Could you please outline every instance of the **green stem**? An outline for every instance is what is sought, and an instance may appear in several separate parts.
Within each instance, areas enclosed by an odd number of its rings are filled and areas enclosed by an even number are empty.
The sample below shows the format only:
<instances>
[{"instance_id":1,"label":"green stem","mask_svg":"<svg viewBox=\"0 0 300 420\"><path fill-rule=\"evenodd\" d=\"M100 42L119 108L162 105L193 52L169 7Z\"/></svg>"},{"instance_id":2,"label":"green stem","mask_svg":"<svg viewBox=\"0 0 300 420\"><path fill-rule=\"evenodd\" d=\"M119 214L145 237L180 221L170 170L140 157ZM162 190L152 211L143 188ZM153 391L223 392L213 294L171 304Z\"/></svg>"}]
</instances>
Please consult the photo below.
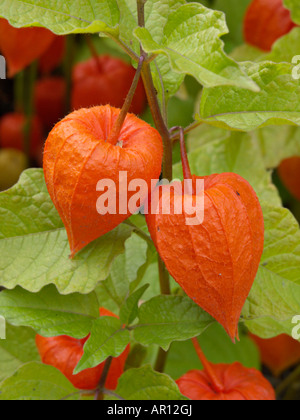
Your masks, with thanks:
<instances>
[{"instance_id":1,"label":"green stem","mask_svg":"<svg viewBox=\"0 0 300 420\"><path fill-rule=\"evenodd\" d=\"M112 34L105 32L104 33L104 34L118 44L129 56L133 61L138 62L139 60L139 56L124 43L116 37L115 38Z\"/></svg>"},{"instance_id":2,"label":"green stem","mask_svg":"<svg viewBox=\"0 0 300 420\"><path fill-rule=\"evenodd\" d=\"M64 62L64 75L66 83L65 109L65 115L68 115L71 111L71 104L72 82L72 74L74 61L75 51L75 37L74 35L71 35L67 36L66 48L66 52Z\"/></svg>"},{"instance_id":3,"label":"green stem","mask_svg":"<svg viewBox=\"0 0 300 420\"><path fill-rule=\"evenodd\" d=\"M191 124L183 130L185 135L197 128L204 123L202 122L195 121L195 122ZM180 140L180 132L178 131L173 134L172 134L171 138L172 142L174 142ZM173 128L169 131L172 132L174 131L174 128Z\"/></svg>"},{"instance_id":4,"label":"green stem","mask_svg":"<svg viewBox=\"0 0 300 420\"><path fill-rule=\"evenodd\" d=\"M25 84L24 79L25 75L23 70L16 75L14 83L14 108L16 112L24 112L24 103L23 105L24 99L24 92Z\"/></svg>"},{"instance_id":5,"label":"green stem","mask_svg":"<svg viewBox=\"0 0 300 420\"><path fill-rule=\"evenodd\" d=\"M164 351L161 347L158 352L157 359L155 365L155 371L162 373L164 372L164 370L168 355L168 352Z\"/></svg>"},{"instance_id":6,"label":"green stem","mask_svg":"<svg viewBox=\"0 0 300 420\"><path fill-rule=\"evenodd\" d=\"M133 232L137 234L140 237L145 240L148 244L153 245L153 243L149 235L148 235L142 230L137 226L128 220L124 221L123 224L125 224L129 226L133 229Z\"/></svg>"},{"instance_id":7,"label":"green stem","mask_svg":"<svg viewBox=\"0 0 300 420\"><path fill-rule=\"evenodd\" d=\"M164 146L163 167L163 178L172 181L172 168L173 158L172 143L169 132L162 115L153 81L151 70L149 62L145 61L142 67L142 76L148 101L155 125L162 138ZM169 295L171 293L170 288L170 276L160 256L158 256L159 276L161 293ZM137 0L138 23L140 27L145 27L145 4L147 0ZM167 358L167 354L163 349L159 349L155 365L155 369L160 372L163 372ZM142 56L145 55L141 44L140 50Z\"/></svg>"},{"instance_id":8,"label":"green stem","mask_svg":"<svg viewBox=\"0 0 300 420\"><path fill-rule=\"evenodd\" d=\"M91 53L91 54L95 61L95 62L100 74L102 71L102 67L99 59L99 55L91 38L90 35L86 34L85 35L85 40L88 47Z\"/></svg>"},{"instance_id":9,"label":"green stem","mask_svg":"<svg viewBox=\"0 0 300 420\"><path fill-rule=\"evenodd\" d=\"M98 388L95 394L95 400L103 400L104 398L103 390L104 390L105 385L109 372L113 359L112 357L108 357L105 362L105 363L101 377L99 383Z\"/></svg>"},{"instance_id":10,"label":"green stem","mask_svg":"<svg viewBox=\"0 0 300 420\"><path fill-rule=\"evenodd\" d=\"M142 67L145 57L141 55L139 62L131 87L128 93L125 101L120 113L107 141L112 144L116 144L118 140L122 127L129 111L140 79Z\"/></svg>"},{"instance_id":11,"label":"green stem","mask_svg":"<svg viewBox=\"0 0 300 420\"><path fill-rule=\"evenodd\" d=\"M37 62L33 62L29 67L25 69L24 73L23 84L23 107L26 118L26 122L24 128L24 150L26 155L30 160L31 133L32 125L32 119L34 115L34 95L35 83L37 76Z\"/></svg>"}]
</instances>

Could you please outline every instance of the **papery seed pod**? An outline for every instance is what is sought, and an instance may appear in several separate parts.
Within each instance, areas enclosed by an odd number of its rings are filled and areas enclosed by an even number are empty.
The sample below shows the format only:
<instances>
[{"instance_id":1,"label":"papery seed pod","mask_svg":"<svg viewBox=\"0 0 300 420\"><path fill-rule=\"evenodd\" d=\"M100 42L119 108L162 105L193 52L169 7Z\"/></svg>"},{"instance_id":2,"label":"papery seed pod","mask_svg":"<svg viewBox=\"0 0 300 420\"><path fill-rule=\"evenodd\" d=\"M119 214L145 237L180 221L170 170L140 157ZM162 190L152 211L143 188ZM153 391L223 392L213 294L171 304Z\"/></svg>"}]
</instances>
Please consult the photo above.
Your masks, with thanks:
<instances>
[{"instance_id":1,"label":"papery seed pod","mask_svg":"<svg viewBox=\"0 0 300 420\"><path fill-rule=\"evenodd\" d=\"M174 183L178 187L170 190L168 186L160 186L152 197L152 203L156 201L156 209L150 209L146 219L151 236L161 257L170 273L191 299L221 323L233 341L238 333L238 324L241 312L256 277L264 246L264 221L261 207L256 194L250 184L239 175L232 173L226 173L204 177L191 176L189 168L185 168L188 164L187 159L183 156L185 180L193 179L193 192L187 192L183 183ZM189 196L195 204L197 199L204 199L204 220L198 214L199 219L194 225L190 225L192 217L196 217L197 213L191 214L191 209L187 208L185 201ZM196 182L204 179L204 192L196 193ZM184 211L178 211L182 207Z\"/></svg>"},{"instance_id":2,"label":"papery seed pod","mask_svg":"<svg viewBox=\"0 0 300 420\"><path fill-rule=\"evenodd\" d=\"M149 125L132 114L127 115L118 138L111 140L110 135L121 110L107 106L102 106L89 109L83 109L71 114L56 125L47 139L44 154L44 168L46 183L51 197L66 227L73 256L92 241L112 230L125 220L141 206L147 199L152 187L151 180L158 180L161 172L163 149L162 140L158 132ZM109 190L108 208L113 203L110 209L103 209L103 205L99 205L103 191L98 185L99 181L108 180L111 186ZM130 182L140 180L147 185L146 191L141 191L141 199L134 201L130 211L129 204L137 193L136 189L130 191ZM128 178L122 181L122 173Z\"/></svg>"},{"instance_id":3,"label":"papery seed pod","mask_svg":"<svg viewBox=\"0 0 300 420\"><path fill-rule=\"evenodd\" d=\"M207 361L201 349L195 344L199 357L204 367L204 370L194 370L187 373L177 380L177 384L182 394L192 400L211 400L228 401L232 400L251 401L273 401L276 399L274 390L269 382L265 379L261 373L255 369L246 368L239 363L234 363L230 365L222 364L213 364Z\"/></svg>"}]
</instances>

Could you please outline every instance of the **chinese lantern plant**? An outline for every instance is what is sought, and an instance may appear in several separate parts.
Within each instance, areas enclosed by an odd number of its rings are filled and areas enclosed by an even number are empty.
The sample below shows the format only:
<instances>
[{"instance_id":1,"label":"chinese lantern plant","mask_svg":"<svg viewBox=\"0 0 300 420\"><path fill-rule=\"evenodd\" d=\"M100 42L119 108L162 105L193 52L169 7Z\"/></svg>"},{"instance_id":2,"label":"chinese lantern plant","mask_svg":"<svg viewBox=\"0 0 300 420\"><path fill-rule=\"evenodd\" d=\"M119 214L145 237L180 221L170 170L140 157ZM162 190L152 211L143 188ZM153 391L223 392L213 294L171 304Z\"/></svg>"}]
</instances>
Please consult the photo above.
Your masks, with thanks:
<instances>
[{"instance_id":1,"label":"chinese lantern plant","mask_svg":"<svg viewBox=\"0 0 300 420\"><path fill-rule=\"evenodd\" d=\"M122 110L114 108L109 105L75 111L55 126L51 132L46 142L44 154L44 170L47 187L51 197L66 227L70 244L72 257L92 241L109 232L124 221L140 207L147 198L147 193L135 204L133 212L129 212L128 203L135 193L128 193L127 202L119 203L120 193L127 191L131 180L142 179L147 182L148 190L152 188L151 179L158 179L161 172L161 168L163 151L162 140L158 132L149 125L132 114L128 114L134 93L139 82L139 76L138 71L128 98ZM97 201L97 193L94 183L107 178L115 181L118 186L117 193L117 201L115 210L101 215L101 209L90 207L91 200ZM119 172L127 172L127 180L120 187L119 178ZM126 204L122 212L118 212L119 206ZM102 162L100 168L98 162Z\"/></svg>"},{"instance_id":2,"label":"chinese lantern plant","mask_svg":"<svg viewBox=\"0 0 300 420\"><path fill-rule=\"evenodd\" d=\"M12 74L36 59L35 71L40 79L35 84L34 100L37 114L48 133L43 155L43 169L28 169L14 188L0 194L0 327L4 316L8 324L8 341L0 345L0 399L34 399L45 398L69 399L86 393L100 399L121 399L275 400L275 393L271 385L258 370L246 368L240 363L214 365L206 359L197 342L193 340L204 370L188 372L176 381L164 373L168 357L183 365L183 357L190 361L190 349L183 354L172 344L200 336L211 324L220 323L234 344L239 338L239 328L258 331L263 336L288 332L290 318L297 313L300 300L299 277L299 228L291 214L282 207L266 166L275 157L267 146L262 152L251 131L277 124L299 125L300 85L293 78L289 63L258 62L238 63L227 56L220 37L227 33L224 14L195 2L155 0L111 1L82 0L44 8L33 4L18 4L17 10L0 4L0 13L14 25L27 27L15 31L33 35L36 29L41 39L31 41L34 57L24 59L25 49L20 39L20 63L7 60ZM107 38L128 54L132 66L107 54L94 57L75 66L72 77L72 111L65 116L71 79L61 79L59 71L66 35L84 39L85 34L101 30ZM262 39L260 26L265 25L266 35L260 48L268 50L273 42L292 28L291 15L275 1L269 15L251 5L245 23L247 42L254 43ZM174 96L186 103L195 102L195 120L190 126L170 128L170 109ZM173 153L175 141L179 139L184 181L174 181ZM194 131L198 146L188 155L185 146L185 134ZM30 118L33 114L31 95L24 94L22 106ZM187 88L187 75L195 79L194 89L203 91L199 100ZM147 101L153 121L146 123L141 117ZM27 355L28 335L39 354ZM181 107L182 121L191 121L191 110ZM23 140L24 126L13 146L22 150ZM42 33L52 39L41 50ZM8 134L0 135L0 140L7 148ZM67 56L64 60L66 75L71 66ZM15 363L7 363L1 357L3 353ZM104 306L113 312L102 310L99 318L99 306ZM168 181L171 185L159 184L159 178ZM226 358L225 343L219 351ZM280 30L275 25L279 10ZM32 25L43 25L47 28L28 28ZM68 44L68 53L78 42ZM251 347L249 361L257 349ZM130 345L130 360L125 367Z\"/></svg>"},{"instance_id":3,"label":"chinese lantern plant","mask_svg":"<svg viewBox=\"0 0 300 420\"><path fill-rule=\"evenodd\" d=\"M177 380L180 391L191 400L211 400L228 401L232 400L251 401L275 401L275 393L271 385L263 376L260 372L255 369L246 368L239 363L235 363L231 365L220 364L214 365L207 360L199 345L197 339L193 339L194 346L200 359L204 369L202 371L194 370L187 373Z\"/></svg>"},{"instance_id":4,"label":"chinese lantern plant","mask_svg":"<svg viewBox=\"0 0 300 420\"><path fill-rule=\"evenodd\" d=\"M164 211L164 192L169 193L169 187L160 187L153 196L152 201L157 201L156 207L159 211L150 211L146 218L151 236L158 251L168 270L190 298L222 324L233 341L238 335L237 329L242 309L255 279L262 254L264 245L264 224L262 211L256 194L248 182L236 174L227 173L205 177L192 176L190 169L185 147L183 130L180 130L181 151L184 177L184 181L171 196L171 215ZM185 196L190 196L194 204L197 200L197 195L204 198L204 217L202 222L201 215L194 213L197 222L192 225L190 210L184 201ZM204 180L204 190L197 191L197 181ZM183 204L183 214L175 212L179 204ZM244 250L242 260L239 253L241 246ZM188 189L186 181L191 181Z\"/></svg>"},{"instance_id":5,"label":"chinese lantern plant","mask_svg":"<svg viewBox=\"0 0 300 420\"><path fill-rule=\"evenodd\" d=\"M292 20L290 11L286 9L283 3L283 0L252 0L247 11L244 21L244 37L246 42L265 51L270 51L275 41L291 31L296 25Z\"/></svg>"}]
</instances>

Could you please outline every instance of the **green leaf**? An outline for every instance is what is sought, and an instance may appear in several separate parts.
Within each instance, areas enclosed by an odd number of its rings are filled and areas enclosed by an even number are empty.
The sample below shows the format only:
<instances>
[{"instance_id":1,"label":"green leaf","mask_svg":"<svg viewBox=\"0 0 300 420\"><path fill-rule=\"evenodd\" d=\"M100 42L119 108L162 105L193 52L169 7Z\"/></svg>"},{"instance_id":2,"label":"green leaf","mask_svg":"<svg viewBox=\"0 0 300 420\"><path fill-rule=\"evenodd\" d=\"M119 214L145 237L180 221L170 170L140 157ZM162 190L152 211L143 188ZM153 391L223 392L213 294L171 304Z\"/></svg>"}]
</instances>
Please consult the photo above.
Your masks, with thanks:
<instances>
[{"instance_id":1,"label":"green leaf","mask_svg":"<svg viewBox=\"0 0 300 420\"><path fill-rule=\"evenodd\" d=\"M175 400L188 400L183 396L182 396L176 384L169 376L153 371L149 365L147 365L137 369L131 369L124 373L119 380L118 386L115 392L125 400L133 400L137 401L142 400ZM109 397L108 400L114 400L119 399L116 397Z\"/></svg>"},{"instance_id":2,"label":"green leaf","mask_svg":"<svg viewBox=\"0 0 300 420\"><path fill-rule=\"evenodd\" d=\"M116 27L119 22L119 10L116 0L92 0L76 2L72 0L66 0L62 2L58 0L53 0L50 2L46 0L33 1L21 0L0 0L0 15L9 20L12 25L16 27L33 26L41 26L46 27L56 34L61 35L72 33L86 33L101 32L118 33Z\"/></svg>"},{"instance_id":3,"label":"green leaf","mask_svg":"<svg viewBox=\"0 0 300 420\"><path fill-rule=\"evenodd\" d=\"M272 47L271 53L267 54L262 58L265 60L269 60L275 62L292 62L293 58L299 54L300 32L300 28L295 28L290 32L286 35L278 39Z\"/></svg>"},{"instance_id":4,"label":"green leaf","mask_svg":"<svg viewBox=\"0 0 300 420\"><path fill-rule=\"evenodd\" d=\"M79 393L65 377L56 369L51 366L47 366L37 362L33 362L23 366L11 377L0 384L0 400L5 401L19 401L46 400L50 401L63 399L70 400L79 399Z\"/></svg>"},{"instance_id":5,"label":"green leaf","mask_svg":"<svg viewBox=\"0 0 300 420\"><path fill-rule=\"evenodd\" d=\"M74 374L76 374L86 369L95 367L106 360L110 356L117 357L124 351L130 340L129 331L123 328L119 319L112 317L103 316L94 322L91 331L91 335L84 347L84 354L80 361L75 369Z\"/></svg>"},{"instance_id":6,"label":"green leaf","mask_svg":"<svg viewBox=\"0 0 300 420\"><path fill-rule=\"evenodd\" d=\"M199 335L210 325L214 322L212 318L190 299L186 297L166 296L158 296L143 304L139 309L139 319L138 324L133 327L134 335L135 340L142 344L147 346L153 344L160 345L164 350L168 350L170 345L173 341L184 341L188 339Z\"/></svg>"},{"instance_id":7,"label":"green leaf","mask_svg":"<svg viewBox=\"0 0 300 420\"><path fill-rule=\"evenodd\" d=\"M97 284L109 275L111 265L116 256L124 252L124 243L131 233L132 229L127 226L121 225L111 232L95 241L87 247L72 260L69 257L70 251L66 232L46 190L43 171L38 169L31 169L23 173L18 184L10 190L0 193L0 224L1 228L0 241L0 285L9 289L13 289L18 285L31 292L37 292L47 285L54 283L61 294L67 294L78 292L86 294L94 290Z\"/></svg>"},{"instance_id":8,"label":"green leaf","mask_svg":"<svg viewBox=\"0 0 300 420\"><path fill-rule=\"evenodd\" d=\"M185 0L147 0L145 7L145 25L153 37L154 41L161 43L164 35L164 29L169 15L185 3ZM169 97L177 92L184 79L184 75L179 74L172 71L168 58L163 55L159 55L156 59L154 63L152 63L151 68L155 86L158 92L161 103L166 103ZM137 28L137 5L136 0L118 0L121 15L120 22L120 36L122 40L126 45L130 45L139 56L140 53L140 43L133 34L133 29Z\"/></svg>"},{"instance_id":9,"label":"green leaf","mask_svg":"<svg viewBox=\"0 0 300 420\"><path fill-rule=\"evenodd\" d=\"M300 24L300 12L298 0L284 0L284 6L291 10L292 14L292 18L295 23Z\"/></svg>"},{"instance_id":10,"label":"green leaf","mask_svg":"<svg viewBox=\"0 0 300 420\"><path fill-rule=\"evenodd\" d=\"M292 320L294 316L300 314L300 232L298 224L292 215L287 209L272 207L268 204L263 204L266 231L265 238L265 248L258 274L250 294L243 311L243 318L245 319L247 327L254 333L264 338L270 338L285 333L291 336L293 327Z\"/></svg>"},{"instance_id":11,"label":"green leaf","mask_svg":"<svg viewBox=\"0 0 300 420\"><path fill-rule=\"evenodd\" d=\"M126 299L139 283L144 274L148 264L148 245L145 240L142 239L136 235L132 235L125 243L125 253L117 257L112 264L110 275L107 279L99 284L97 288L97 294L102 306L106 306L102 303L107 301L112 309L118 309L122 306Z\"/></svg>"},{"instance_id":12,"label":"green leaf","mask_svg":"<svg viewBox=\"0 0 300 420\"><path fill-rule=\"evenodd\" d=\"M196 117L201 121L223 128L234 130L249 131L269 125L281 125L285 124L294 125L300 125L300 81L293 78L292 73L293 68L292 64L286 63L278 63L265 62L261 63L243 63L242 67L253 80L260 87L261 91L257 93L235 88L223 87L212 88L203 90L200 107L200 114Z\"/></svg>"},{"instance_id":13,"label":"green leaf","mask_svg":"<svg viewBox=\"0 0 300 420\"><path fill-rule=\"evenodd\" d=\"M36 333L31 328L26 328L14 327L8 324L6 326L6 340L0 340L0 383L6 378L12 375L18 368L26 363L34 361L39 361L40 359L35 342Z\"/></svg>"},{"instance_id":14,"label":"green leaf","mask_svg":"<svg viewBox=\"0 0 300 420\"><path fill-rule=\"evenodd\" d=\"M224 12L226 17L226 21L229 29L229 33L224 39L230 46L230 47L242 44L243 42L243 22L247 7L250 5L251 0L217 0L214 4L214 8Z\"/></svg>"},{"instance_id":15,"label":"green leaf","mask_svg":"<svg viewBox=\"0 0 300 420\"><path fill-rule=\"evenodd\" d=\"M230 364L238 361L246 367L260 369L260 355L253 341L244 334L240 334L240 341L234 345L224 330L219 324L215 323L206 330L198 339L202 349L210 362L217 364L223 363ZM171 346L166 364L165 373L171 375L175 380L191 370L197 369L202 370L203 368L190 339L184 342L174 342Z\"/></svg>"},{"instance_id":16,"label":"green leaf","mask_svg":"<svg viewBox=\"0 0 300 420\"><path fill-rule=\"evenodd\" d=\"M295 156L300 156L300 128L292 126L283 126L279 127L275 126L267 127L255 131L252 135L261 150L261 154L266 168L277 168L283 159Z\"/></svg>"},{"instance_id":17,"label":"green leaf","mask_svg":"<svg viewBox=\"0 0 300 420\"><path fill-rule=\"evenodd\" d=\"M99 305L95 293L87 295L75 294L64 296L60 295L54 286L48 286L38 293L34 294L28 292L18 287L12 291L8 290L0 292L0 314L11 324L17 326L25 326L33 328L39 334L46 337L65 335L80 339L85 337L89 334L93 321L99 317Z\"/></svg>"},{"instance_id":18,"label":"green leaf","mask_svg":"<svg viewBox=\"0 0 300 420\"><path fill-rule=\"evenodd\" d=\"M135 320L138 315L138 305L141 298L150 285L146 284L139 289L130 296L125 302L121 309L120 314L120 320L122 324L129 325Z\"/></svg>"},{"instance_id":19,"label":"green leaf","mask_svg":"<svg viewBox=\"0 0 300 420\"><path fill-rule=\"evenodd\" d=\"M155 39L149 29L145 28L137 28L134 33L142 43L143 47L148 53L161 54L165 54L169 59L173 70L179 74L189 74L194 77L202 84L207 87L218 86L222 85L243 87L257 92L257 87L241 70L236 62L226 56L223 50L223 43L219 38L228 32L225 20L223 13L208 9L200 4L185 4L169 15L164 30L162 39Z\"/></svg>"}]
</instances>

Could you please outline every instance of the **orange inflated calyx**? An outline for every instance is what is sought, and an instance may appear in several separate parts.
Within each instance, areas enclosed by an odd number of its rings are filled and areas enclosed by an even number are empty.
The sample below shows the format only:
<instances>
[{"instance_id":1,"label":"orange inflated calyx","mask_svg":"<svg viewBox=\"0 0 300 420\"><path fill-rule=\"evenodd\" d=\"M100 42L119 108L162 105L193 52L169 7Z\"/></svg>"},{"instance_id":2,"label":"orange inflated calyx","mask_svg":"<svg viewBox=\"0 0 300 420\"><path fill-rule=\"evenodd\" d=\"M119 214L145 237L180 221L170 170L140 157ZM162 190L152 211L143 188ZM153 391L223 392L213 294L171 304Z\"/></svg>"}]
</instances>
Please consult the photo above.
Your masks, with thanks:
<instances>
[{"instance_id":1,"label":"orange inflated calyx","mask_svg":"<svg viewBox=\"0 0 300 420\"><path fill-rule=\"evenodd\" d=\"M278 169L279 175L283 183L293 196L299 200L300 200L300 157L291 157L282 161Z\"/></svg>"},{"instance_id":2,"label":"orange inflated calyx","mask_svg":"<svg viewBox=\"0 0 300 420\"><path fill-rule=\"evenodd\" d=\"M84 352L83 347L89 337L79 340L66 336L47 338L37 335L36 338L36 343L43 363L49 365L53 366L62 372L71 383L77 388L83 390L94 390L98 387L105 365L105 361L94 368L84 370L78 374L74 375L73 372L82 357ZM118 379L123 373L126 360L130 350L129 344L122 354L118 357L112 359L107 378L105 382L105 388L113 390L117 387ZM100 308L100 316L108 316L117 317L116 315L104 308Z\"/></svg>"},{"instance_id":3,"label":"orange inflated calyx","mask_svg":"<svg viewBox=\"0 0 300 420\"><path fill-rule=\"evenodd\" d=\"M155 211L151 208L146 216L149 231L159 253L169 272L184 290L190 298L222 324L233 341L238 334L238 323L242 309L255 279L263 251L264 241L264 223L262 211L257 197L253 189L248 182L238 175L233 173L226 173L203 177L191 176L185 151L184 138L181 134L183 169L185 178L193 178L193 192L184 191L184 182L170 191L169 186L160 186L152 197L157 203ZM204 180L204 193L200 191L204 200L204 219L202 223L190 225L190 208L188 213L181 193L191 195L194 203L196 201L195 188L197 180ZM164 205L170 202L171 214L165 214ZM174 212L182 201L183 212Z\"/></svg>"},{"instance_id":4,"label":"orange inflated calyx","mask_svg":"<svg viewBox=\"0 0 300 420\"><path fill-rule=\"evenodd\" d=\"M193 343L204 369L204 371L194 370L187 373L177 380L177 384L182 394L192 400L216 400L223 401L238 400L251 401L255 400L272 401L276 399L274 390L269 382L265 379L261 373L255 369L246 368L239 363L234 363L230 365L222 364L214 365L207 360L198 343L197 339L193 339Z\"/></svg>"},{"instance_id":5,"label":"orange inflated calyx","mask_svg":"<svg viewBox=\"0 0 300 420\"><path fill-rule=\"evenodd\" d=\"M50 31L44 28L40 28L36 27L32 28L16 28L10 25L6 19L0 18L0 50L7 60L8 70L8 76L13 77L22 70L41 56L49 47L55 38L55 35Z\"/></svg>"},{"instance_id":6,"label":"orange inflated calyx","mask_svg":"<svg viewBox=\"0 0 300 420\"><path fill-rule=\"evenodd\" d=\"M270 51L275 41L291 31L296 25L291 19L291 14L289 10L284 7L283 0L253 0L250 4L244 19L244 37L246 42L265 51Z\"/></svg>"},{"instance_id":7,"label":"orange inflated calyx","mask_svg":"<svg viewBox=\"0 0 300 420\"><path fill-rule=\"evenodd\" d=\"M55 126L47 139L44 154L44 168L46 183L51 197L65 225L68 235L72 256L94 240L112 230L128 218L131 214L128 210L121 213L119 195L128 193L126 202L121 203L126 207L130 199L136 195L137 191L128 191L130 182L137 179L145 180L151 192L151 180L160 178L163 152L162 139L158 132L149 125L132 114L127 115L118 135L110 141L112 131L120 114L120 110L107 105L77 111L69 115ZM116 187L116 214L100 215L97 209L97 203L101 193L96 190L99 181L110 179ZM120 172L127 172L127 182L120 183ZM139 204L148 198L149 193L145 192ZM135 211L139 208L138 202Z\"/></svg>"}]
</instances>

